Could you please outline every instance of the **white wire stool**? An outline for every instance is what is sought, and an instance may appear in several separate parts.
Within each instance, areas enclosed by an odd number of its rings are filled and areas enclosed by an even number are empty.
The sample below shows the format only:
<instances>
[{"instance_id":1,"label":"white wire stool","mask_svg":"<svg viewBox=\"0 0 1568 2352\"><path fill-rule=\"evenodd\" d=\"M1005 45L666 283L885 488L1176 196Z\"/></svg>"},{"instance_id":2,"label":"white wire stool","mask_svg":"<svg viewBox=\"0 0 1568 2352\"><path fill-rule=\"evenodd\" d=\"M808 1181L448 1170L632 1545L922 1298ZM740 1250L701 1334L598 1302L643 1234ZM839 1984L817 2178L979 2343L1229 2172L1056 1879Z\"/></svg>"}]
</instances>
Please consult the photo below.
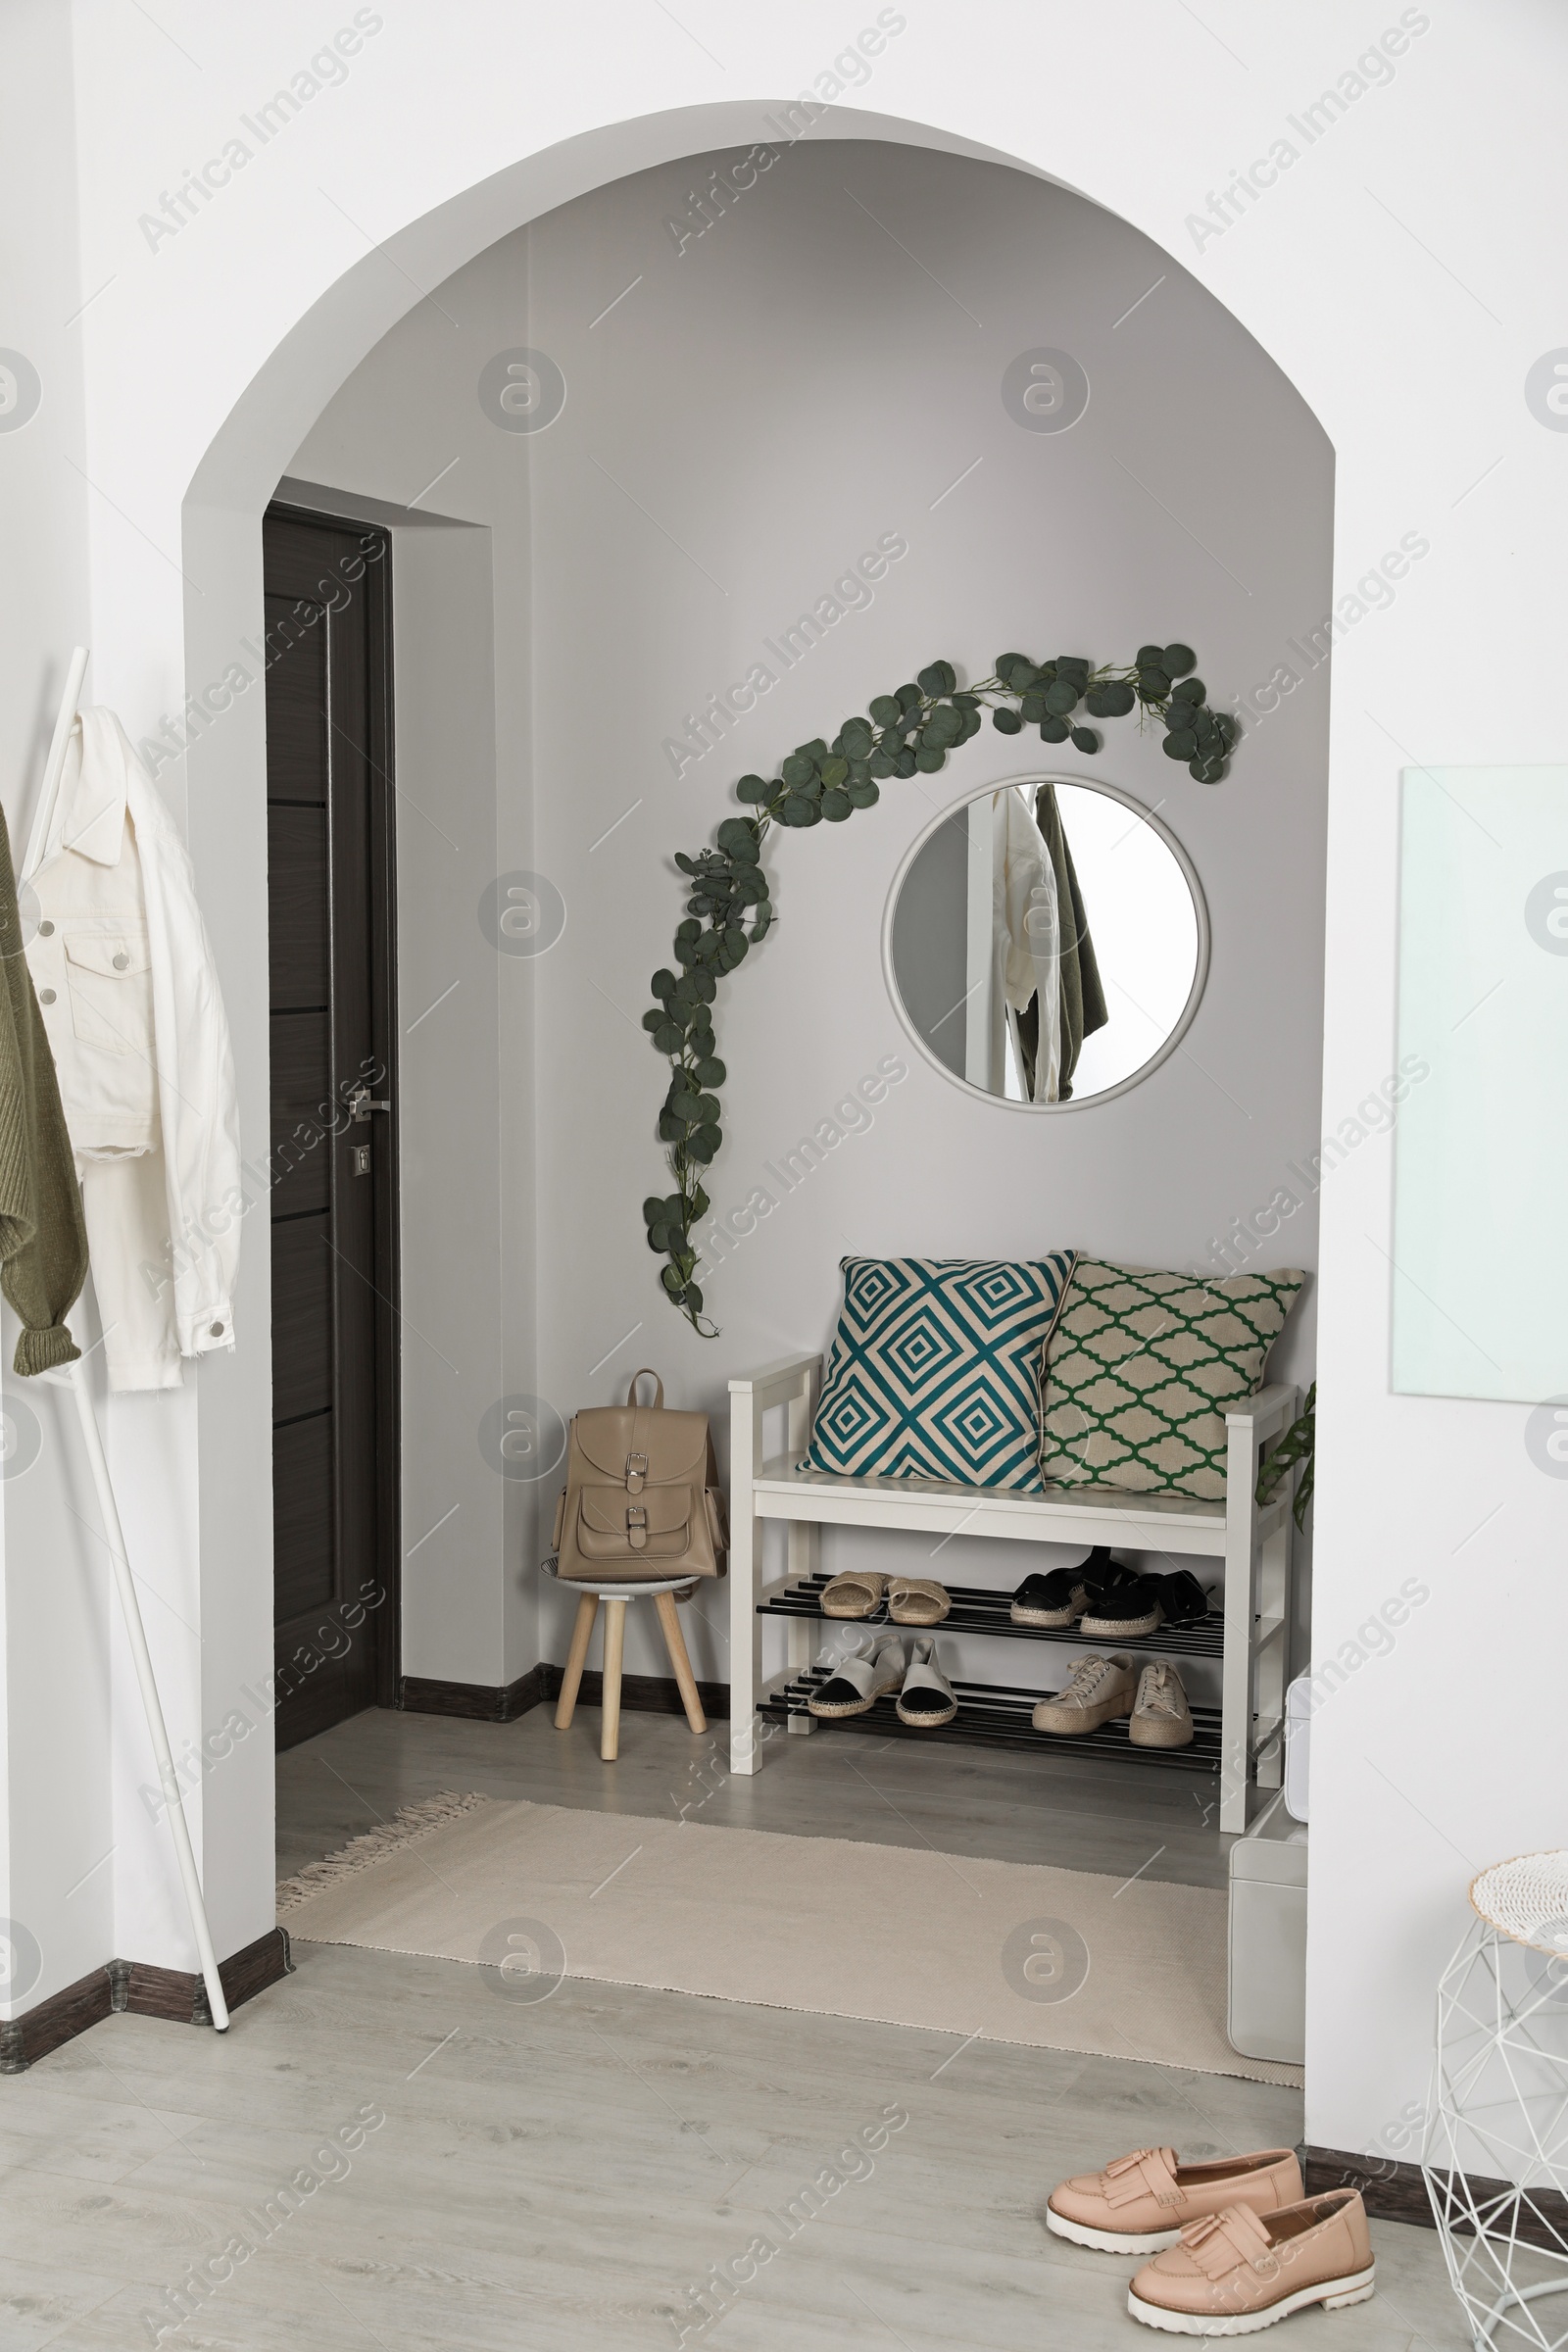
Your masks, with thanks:
<instances>
[{"instance_id":1,"label":"white wire stool","mask_svg":"<svg viewBox=\"0 0 1568 2352\"><path fill-rule=\"evenodd\" d=\"M1435 2069L1423 2148L1423 2170L1452 2286L1463 2305L1475 2346L1526 2345L1538 2352L1565 2352L1568 2323L1552 2334L1539 2306L1568 2289L1568 1849L1515 1857L1480 1873L1469 1891L1477 1917L1440 1980Z\"/></svg>"}]
</instances>

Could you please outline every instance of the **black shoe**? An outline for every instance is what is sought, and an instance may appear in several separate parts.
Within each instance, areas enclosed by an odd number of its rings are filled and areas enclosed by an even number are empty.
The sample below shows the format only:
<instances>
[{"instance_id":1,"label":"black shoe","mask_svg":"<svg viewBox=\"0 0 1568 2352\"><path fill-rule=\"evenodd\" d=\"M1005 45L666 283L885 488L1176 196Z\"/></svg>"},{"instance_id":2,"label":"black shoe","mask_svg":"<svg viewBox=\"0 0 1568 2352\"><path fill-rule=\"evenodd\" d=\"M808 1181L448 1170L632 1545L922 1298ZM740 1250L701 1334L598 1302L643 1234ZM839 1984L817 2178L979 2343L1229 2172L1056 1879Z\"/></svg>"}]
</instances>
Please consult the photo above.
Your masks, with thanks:
<instances>
[{"instance_id":1,"label":"black shoe","mask_svg":"<svg viewBox=\"0 0 1568 2352\"><path fill-rule=\"evenodd\" d=\"M1191 1626L1201 1622L1210 1614L1210 1596L1192 1572L1181 1570L1152 1579L1158 1589L1162 1622L1168 1626Z\"/></svg>"},{"instance_id":2,"label":"black shoe","mask_svg":"<svg viewBox=\"0 0 1568 2352\"><path fill-rule=\"evenodd\" d=\"M1009 1611L1013 1623L1054 1629L1073 1626L1093 1597L1081 1566L1029 1575L1014 1592Z\"/></svg>"},{"instance_id":3,"label":"black shoe","mask_svg":"<svg viewBox=\"0 0 1568 2352\"><path fill-rule=\"evenodd\" d=\"M1054 1629L1072 1626L1101 1594L1131 1579L1133 1572L1111 1559L1108 1546L1096 1546L1074 1567L1034 1574L1025 1579L1013 1594L1010 1612L1013 1622Z\"/></svg>"},{"instance_id":4,"label":"black shoe","mask_svg":"<svg viewBox=\"0 0 1568 2352\"><path fill-rule=\"evenodd\" d=\"M1124 1572L1124 1579L1113 1586L1102 1584L1097 1589L1078 1628L1087 1637L1119 1641L1139 1638L1154 1631L1163 1618L1160 1588L1165 1580L1152 1576Z\"/></svg>"}]
</instances>

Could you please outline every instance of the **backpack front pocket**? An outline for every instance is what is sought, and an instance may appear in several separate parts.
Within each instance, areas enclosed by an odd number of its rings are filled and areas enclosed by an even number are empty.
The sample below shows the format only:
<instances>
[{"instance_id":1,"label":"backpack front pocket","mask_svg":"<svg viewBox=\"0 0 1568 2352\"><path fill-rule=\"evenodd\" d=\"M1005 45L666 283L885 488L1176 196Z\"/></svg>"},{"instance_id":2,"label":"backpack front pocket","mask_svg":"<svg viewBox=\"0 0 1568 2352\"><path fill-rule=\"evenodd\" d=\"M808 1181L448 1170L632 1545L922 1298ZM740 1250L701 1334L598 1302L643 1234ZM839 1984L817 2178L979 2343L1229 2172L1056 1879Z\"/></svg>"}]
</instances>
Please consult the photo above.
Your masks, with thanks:
<instances>
[{"instance_id":1,"label":"backpack front pocket","mask_svg":"<svg viewBox=\"0 0 1568 2352\"><path fill-rule=\"evenodd\" d=\"M577 1550L583 1559L639 1563L682 1558L688 1549L693 1493L689 1488L649 1488L634 1495L623 1487L585 1487L578 1497Z\"/></svg>"}]
</instances>

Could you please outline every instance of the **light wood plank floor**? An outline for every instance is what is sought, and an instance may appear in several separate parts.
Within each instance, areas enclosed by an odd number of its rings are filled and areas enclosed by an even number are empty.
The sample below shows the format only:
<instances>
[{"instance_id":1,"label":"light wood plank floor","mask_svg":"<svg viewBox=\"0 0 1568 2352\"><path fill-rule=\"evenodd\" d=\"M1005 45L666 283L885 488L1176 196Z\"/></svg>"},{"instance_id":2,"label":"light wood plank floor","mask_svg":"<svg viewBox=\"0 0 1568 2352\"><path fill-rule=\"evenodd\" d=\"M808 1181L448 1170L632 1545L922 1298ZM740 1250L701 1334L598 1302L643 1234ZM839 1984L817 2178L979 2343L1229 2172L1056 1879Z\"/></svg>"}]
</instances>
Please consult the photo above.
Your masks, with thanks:
<instances>
[{"instance_id":1,"label":"light wood plank floor","mask_svg":"<svg viewBox=\"0 0 1568 2352\"><path fill-rule=\"evenodd\" d=\"M1168 1766L1087 1757L1064 1743L1028 1752L968 1747L939 1739L889 1740L822 1725L805 1737L779 1732L764 1744L760 1772L735 1779L727 1769L727 1724L695 1739L680 1716L622 1714L619 1759L608 1765L599 1758L600 1710L582 1707L566 1733L555 1731L552 1706L539 1706L508 1726L370 1709L278 1758L278 1866L284 1876L416 1799L446 1789L669 1819L682 1815L710 1824L931 1847L947 1852L1223 1888L1230 1840L1216 1831L1216 1783Z\"/></svg>"},{"instance_id":2,"label":"light wood plank floor","mask_svg":"<svg viewBox=\"0 0 1568 2352\"><path fill-rule=\"evenodd\" d=\"M6 2221L0 2333L5 2352L129 2352L179 2316L168 2293L187 2292L194 2315L162 2341L197 2352L620 2352L716 2339L730 2352L1096 2352L1142 2341L1122 2305L1128 2264L1049 2237L1038 2215L1053 2181L1130 2146L1172 2141L1194 2155L1293 2140L1300 2126L1297 2095L1267 2086L1101 2059L974 2044L923 2033L565 1981L547 2000L509 2000L493 1971L337 1947L300 1945L298 1974L236 2013L229 2035L115 2017L0 2087ZM1298 2325L1339 2352L1458 2352L1464 2341L1431 2232L1375 2226L1382 2285L1371 2304ZM697 2290L761 2234L779 2250L704 2324ZM232 2274L198 2302L184 2282L227 2245ZM333 2134L367 2116L385 2116L347 2158L325 2153ZM854 2135L897 2124L879 2153L845 2156ZM257 2249L234 2265L233 2240Z\"/></svg>"},{"instance_id":3,"label":"light wood plank floor","mask_svg":"<svg viewBox=\"0 0 1568 2352\"><path fill-rule=\"evenodd\" d=\"M120 2352L158 2342L199 2352L626 2352L717 2340L729 2352L1095 2352L1150 2340L1124 2313L1127 2262L1067 2246L1044 2231L1039 2212L1054 2180L1137 2145L1171 2141L1193 2156L1297 2140L1300 2097L1275 2087L1100 2058L963 2042L955 2036L566 1980L541 2000L512 1998L495 1971L342 1947L300 1944L295 1975L237 2012L227 2037L131 2016L114 2017L0 2087L6 2228L0 2239L0 2352ZM414 1797L447 1786L651 1815L706 1796L696 1817L1130 1870L1162 1841L1181 1872L1214 1869L1218 1843L1183 1821L1191 1790L1142 1773L1122 1813L1103 1778L1069 1765L1026 1776L1030 1758L932 1755L818 1733L750 1783L687 1775L696 1747L677 1721L630 1716L621 1764L599 1764L596 1714L560 1739L543 1709L508 1728L371 1713L279 1759L279 1859L291 1869ZM1375 2224L1381 2285L1373 2303L1298 2325L1336 2352L1459 2352L1466 2340L1432 2232ZM778 2249L720 2298L711 2275L762 2238ZM192 2274L213 2259L226 2276L199 2293ZM885 2146L845 2152L891 2123Z\"/></svg>"}]
</instances>

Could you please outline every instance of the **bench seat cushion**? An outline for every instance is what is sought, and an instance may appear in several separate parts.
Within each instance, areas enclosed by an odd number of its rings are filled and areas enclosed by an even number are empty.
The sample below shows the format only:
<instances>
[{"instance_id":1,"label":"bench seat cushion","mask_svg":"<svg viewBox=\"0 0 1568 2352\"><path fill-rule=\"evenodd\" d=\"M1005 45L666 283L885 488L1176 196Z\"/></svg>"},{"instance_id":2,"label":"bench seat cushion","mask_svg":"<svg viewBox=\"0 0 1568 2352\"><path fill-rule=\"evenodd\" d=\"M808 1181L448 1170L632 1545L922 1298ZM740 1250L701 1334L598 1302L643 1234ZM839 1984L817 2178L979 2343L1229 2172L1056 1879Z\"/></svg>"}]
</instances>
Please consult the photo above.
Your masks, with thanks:
<instances>
[{"instance_id":1,"label":"bench seat cushion","mask_svg":"<svg viewBox=\"0 0 1568 2352\"><path fill-rule=\"evenodd\" d=\"M1073 1262L1071 1250L1029 1261L995 1261L844 1258L844 1303L805 1465L843 1475L953 1481L971 1486L1040 1492L1039 1371L1042 1351L1056 1319Z\"/></svg>"},{"instance_id":2,"label":"bench seat cushion","mask_svg":"<svg viewBox=\"0 0 1568 2352\"><path fill-rule=\"evenodd\" d=\"M1133 1492L1164 1492L1217 1501L1226 1497L1226 1411L1250 1399L1262 1385L1265 1360L1305 1277L1298 1269L1215 1278L1121 1266L1080 1256L1042 1366L1041 1461L1045 1480L1053 1486L1105 1485Z\"/></svg>"}]
</instances>

